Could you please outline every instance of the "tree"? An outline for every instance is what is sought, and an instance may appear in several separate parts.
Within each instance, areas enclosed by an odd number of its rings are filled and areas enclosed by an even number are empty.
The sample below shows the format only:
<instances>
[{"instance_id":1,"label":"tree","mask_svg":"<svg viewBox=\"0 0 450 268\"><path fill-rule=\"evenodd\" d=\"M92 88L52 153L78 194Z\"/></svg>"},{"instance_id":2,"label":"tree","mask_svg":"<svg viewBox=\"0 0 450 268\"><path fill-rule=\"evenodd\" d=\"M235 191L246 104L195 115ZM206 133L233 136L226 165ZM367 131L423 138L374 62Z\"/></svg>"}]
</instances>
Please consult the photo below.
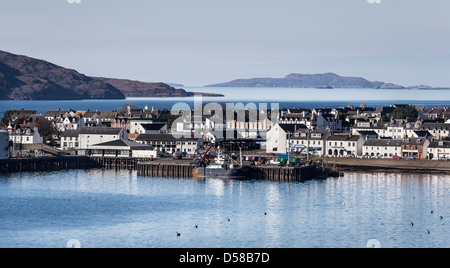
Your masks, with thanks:
<instances>
[{"instance_id":1,"label":"tree","mask_svg":"<svg viewBox=\"0 0 450 268\"><path fill-rule=\"evenodd\" d=\"M393 119L408 119L408 121L412 122L416 121L419 115L417 110L415 106L408 105L406 106L398 107L390 114L390 118Z\"/></svg>"},{"instance_id":2,"label":"tree","mask_svg":"<svg viewBox=\"0 0 450 268\"><path fill-rule=\"evenodd\" d=\"M52 122L44 118L41 118L36 121L36 124L38 128L39 134L43 137L44 141L44 143L47 143L47 141L51 141L49 142L53 143L53 135L57 134L57 131Z\"/></svg>"}]
</instances>

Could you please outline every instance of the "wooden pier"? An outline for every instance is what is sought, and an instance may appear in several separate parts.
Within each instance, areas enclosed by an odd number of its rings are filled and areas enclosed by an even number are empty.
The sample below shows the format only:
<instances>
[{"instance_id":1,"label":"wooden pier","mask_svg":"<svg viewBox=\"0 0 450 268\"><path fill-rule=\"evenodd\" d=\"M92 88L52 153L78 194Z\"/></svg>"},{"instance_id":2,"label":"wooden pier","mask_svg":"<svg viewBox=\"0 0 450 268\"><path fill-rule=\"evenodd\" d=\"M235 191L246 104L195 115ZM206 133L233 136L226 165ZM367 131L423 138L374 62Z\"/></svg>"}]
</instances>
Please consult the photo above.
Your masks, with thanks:
<instances>
[{"instance_id":1,"label":"wooden pier","mask_svg":"<svg viewBox=\"0 0 450 268\"><path fill-rule=\"evenodd\" d=\"M193 171L196 166L188 164L178 165L172 165L156 163L139 163L137 166L137 170L138 176L151 177L159 177L166 178L164 177L177 178L193 178Z\"/></svg>"},{"instance_id":2,"label":"wooden pier","mask_svg":"<svg viewBox=\"0 0 450 268\"><path fill-rule=\"evenodd\" d=\"M149 177L172 178L192 178L195 166L191 163L187 162L169 161L149 161L148 159L138 158L93 157L81 156L72 156L70 157L51 157L27 159L10 159L0 160L0 173L33 172L40 172L76 169L93 169L122 170L137 171L138 176ZM313 167L290 167L268 166L249 166L250 171L247 179L275 181L280 182L295 182L321 178L323 177L323 173L319 168Z\"/></svg>"},{"instance_id":3,"label":"wooden pier","mask_svg":"<svg viewBox=\"0 0 450 268\"><path fill-rule=\"evenodd\" d=\"M246 179L253 180L265 180L277 182L296 182L317 179L322 177L319 171L316 167L278 167L252 166L249 175ZM187 164L181 165L171 165L147 162L148 163L138 163L137 168L138 176L151 177L160 177L183 178L192 178L193 171L195 167Z\"/></svg>"},{"instance_id":4,"label":"wooden pier","mask_svg":"<svg viewBox=\"0 0 450 268\"><path fill-rule=\"evenodd\" d=\"M47 157L27 159L4 159L0 160L0 173L12 173L21 172L56 171L74 169L83 169L100 168L99 164L88 157L81 156L77 157Z\"/></svg>"}]
</instances>

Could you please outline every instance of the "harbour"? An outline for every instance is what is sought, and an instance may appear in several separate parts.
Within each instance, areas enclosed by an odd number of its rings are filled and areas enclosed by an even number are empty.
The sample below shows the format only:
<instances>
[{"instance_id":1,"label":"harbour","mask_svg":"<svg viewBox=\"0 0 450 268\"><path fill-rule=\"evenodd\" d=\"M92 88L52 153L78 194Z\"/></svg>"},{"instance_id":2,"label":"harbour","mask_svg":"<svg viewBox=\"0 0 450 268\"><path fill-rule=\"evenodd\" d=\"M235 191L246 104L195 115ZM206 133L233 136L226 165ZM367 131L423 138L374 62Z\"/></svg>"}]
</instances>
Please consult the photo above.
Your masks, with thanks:
<instances>
[{"instance_id":1,"label":"harbour","mask_svg":"<svg viewBox=\"0 0 450 268\"><path fill-rule=\"evenodd\" d=\"M448 247L448 220L450 216L448 201L450 185L448 175L436 174L423 174L346 172L344 177L301 182L279 183L263 180L181 179L139 176L137 171L106 169L45 171L0 174L0 232L2 236L0 247L39 248L64 248L69 240L77 239L83 248L272 248L364 248L369 240L377 239L383 248L397 248Z\"/></svg>"},{"instance_id":2,"label":"harbour","mask_svg":"<svg viewBox=\"0 0 450 268\"><path fill-rule=\"evenodd\" d=\"M56 157L25 159L6 159L0 160L0 173L9 174L19 172L44 172L77 169L88 169L121 170L136 171L139 176L149 177L180 178L194 178L195 163L191 161L175 161L170 159L149 161L141 158L123 158L101 157L74 156L72 157ZM278 181L288 182L309 180L319 178L323 178L323 171L315 167L298 167L266 166L246 166L249 170L248 176L240 179ZM213 176L212 178L217 178L217 176Z\"/></svg>"}]
</instances>

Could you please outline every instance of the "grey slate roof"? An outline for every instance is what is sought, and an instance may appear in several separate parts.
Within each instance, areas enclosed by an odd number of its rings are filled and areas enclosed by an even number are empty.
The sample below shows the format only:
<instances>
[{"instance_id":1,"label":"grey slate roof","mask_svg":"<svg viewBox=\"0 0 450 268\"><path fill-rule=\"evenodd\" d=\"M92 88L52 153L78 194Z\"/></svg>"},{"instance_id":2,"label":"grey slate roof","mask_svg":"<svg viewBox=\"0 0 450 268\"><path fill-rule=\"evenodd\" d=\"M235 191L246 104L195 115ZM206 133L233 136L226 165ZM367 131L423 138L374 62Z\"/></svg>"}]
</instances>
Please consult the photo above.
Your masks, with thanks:
<instances>
[{"instance_id":1,"label":"grey slate roof","mask_svg":"<svg viewBox=\"0 0 450 268\"><path fill-rule=\"evenodd\" d=\"M100 127L83 127L80 132L80 134L84 134L101 135L118 135L122 130L122 128L118 128Z\"/></svg>"},{"instance_id":2,"label":"grey slate roof","mask_svg":"<svg viewBox=\"0 0 450 268\"><path fill-rule=\"evenodd\" d=\"M79 130L67 130L61 133L61 137L78 137L81 131Z\"/></svg>"},{"instance_id":3,"label":"grey slate roof","mask_svg":"<svg viewBox=\"0 0 450 268\"><path fill-rule=\"evenodd\" d=\"M152 146L146 145L127 140L115 140L111 141L103 143L90 146L88 147L102 147L114 149L112 148L116 147L128 147L132 150L149 150L155 148Z\"/></svg>"},{"instance_id":4,"label":"grey slate roof","mask_svg":"<svg viewBox=\"0 0 450 268\"><path fill-rule=\"evenodd\" d=\"M387 147L400 147L402 144L402 140L398 140L376 139L370 139L366 141L365 140L364 146L370 146Z\"/></svg>"}]
</instances>

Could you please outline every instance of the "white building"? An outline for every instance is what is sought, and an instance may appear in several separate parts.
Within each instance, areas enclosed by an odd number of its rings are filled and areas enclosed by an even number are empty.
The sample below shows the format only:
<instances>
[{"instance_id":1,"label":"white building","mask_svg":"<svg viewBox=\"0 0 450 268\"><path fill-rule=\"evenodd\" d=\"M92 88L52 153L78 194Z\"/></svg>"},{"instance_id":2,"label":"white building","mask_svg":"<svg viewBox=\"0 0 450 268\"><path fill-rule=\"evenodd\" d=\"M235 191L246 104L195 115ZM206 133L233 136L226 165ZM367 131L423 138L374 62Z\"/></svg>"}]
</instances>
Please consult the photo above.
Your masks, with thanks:
<instances>
[{"instance_id":1,"label":"white building","mask_svg":"<svg viewBox=\"0 0 450 268\"><path fill-rule=\"evenodd\" d=\"M310 130L302 129L292 134L288 140L289 145L290 143L291 152L306 154L309 147L309 152L314 155L323 156L326 152L326 141L330 134L330 132L326 130Z\"/></svg>"},{"instance_id":2,"label":"white building","mask_svg":"<svg viewBox=\"0 0 450 268\"><path fill-rule=\"evenodd\" d=\"M71 117L67 115L67 116L59 118L54 119L53 121L56 128L59 132L63 132L67 130L78 130L86 126L86 125L85 121L80 119L76 117Z\"/></svg>"},{"instance_id":3,"label":"white building","mask_svg":"<svg viewBox=\"0 0 450 268\"><path fill-rule=\"evenodd\" d=\"M194 155L196 150L198 150L203 144L202 138L197 138L193 137L191 138L187 138L183 137L179 138L174 137L172 134L141 134L137 138L135 142L148 145L153 146L157 151L171 154L175 152L182 152L188 155Z\"/></svg>"},{"instance_id":4,"label":"white building","mask_svg":"<svg viewBox=\"0 0 450 268\"><path fill-rule=\"evenodd\" d=\"M366 140L364 144L362 153L363 157L370 158L391 158L395 156L401 157L402 153L402 140L380 139L369 139L371 140Z\"/></svg>"},{"instance_id":5,"label":"white building","mask_svg":"<svg viewBox=\"0 0 450 268\"><path fill-rule=\"evenodd\" d=\"M266 140L267 140L266 145L266 152L276 154L286 154L288 151L288 140L293 134L302 129L307 129L306 125L296 124L277 124L271 128L267 133Z\"/></svg>"},{"instance_id":6,"label":"white building","mask_svg":"<svg viewBox=\"0 0 450 268\"><path fill-rule=\"evenodd\" d=\"M431 142L431 143L428 147L427 152L427 159L434 160L450 160L450 142L448 141L434 141L436 142Z\"/></svg>"},{"instance_id":7,"label":"white building","mask_svg":"<svg viewBox=\"0 0 450 268\"><path fill-rule=\"evenodd\" d=\"M158 152L151 146L145 145L127 140L117 140L109 141L104 143L88 146L89 156L109 157L130 158L150 158L148 159L156 158L159 156Z\"/></svg>"},{"instance_id":8,"label":"white building","mask_svg":"<svg viewBox=\"0 0 450 268\"><path fill-rule=\"evenodd\" d=\"M133 134L162 134L167 133L167 121L165 120L150 118L139 118L135 119L131 119L130 122L130 133Z\"/></svg>"},{"instance_id":9,"label":"white building","mask_svg":"<svg viewBox=\"0 0 450 268\"><path fill-rule=\"evenodd\" d=\"M9 154L9 142L10 144L9 134L7 131L1 130L0 131L0 159L8 159L10 155Z\"/></svg>"},{"instance_id":10,"label":"white building","mask_svg":"<svg viewBox=\"0 0 450 268\"><path fill-rule=\"evenodd\" d=\"M124 128L118 128L96 127L83 127L80 132L79 137L79 150L86 150L90 147L88 146L104 143L109 141L118 140L128 139L128 134Z\"/></svg>"},{"instance_id":11,"label":"white building","mask_svg":"<svg viewBox=\"0 0 450 268\"><path fill-rule=\"evenodd\" d=\"M9 134L9 138L13 143L14 144L42 144L43 142L43 138L39 133L38 128L36 125L32 124L28 125L29 124L25 124L23 125L18 125L13 128L8 129Z\"/></svg>"},{"instance_id":12,"label":"white building","mask_svg":"<svg viewBox=\"0 0 450 268\"><path fill-rule=\"evenodd\" d=\"M364 142L364 137L357 135L332 135L327 138L327 143L326 148L328 156L341 157L347 157L351 156L354 157L362 155L362 149Z\"/></svg>"},{"instance_id":13,"label":"white building","mask_svg":"<svg viewBox=\"0 0 450 268\"><path fill-rule=\"evenodd\" d=\"M79 145L79 140L80 130L68 130L64 132L63 132L60 137L61 137L61 150L71 150L78 149Z\"/></svg>"},{"instance_id":14,"label":"white building","mask_svg":"<svg viewBox=\"0 0 450 268\"><path fill-rule=\"evenodd\" d=\"M449 137L450 133L450 124L446 123L424 123L422 127L423 130L427 130L429 132L433 135L434 140L438 141L443 139Z\"/></svg>"}]
</instances>

